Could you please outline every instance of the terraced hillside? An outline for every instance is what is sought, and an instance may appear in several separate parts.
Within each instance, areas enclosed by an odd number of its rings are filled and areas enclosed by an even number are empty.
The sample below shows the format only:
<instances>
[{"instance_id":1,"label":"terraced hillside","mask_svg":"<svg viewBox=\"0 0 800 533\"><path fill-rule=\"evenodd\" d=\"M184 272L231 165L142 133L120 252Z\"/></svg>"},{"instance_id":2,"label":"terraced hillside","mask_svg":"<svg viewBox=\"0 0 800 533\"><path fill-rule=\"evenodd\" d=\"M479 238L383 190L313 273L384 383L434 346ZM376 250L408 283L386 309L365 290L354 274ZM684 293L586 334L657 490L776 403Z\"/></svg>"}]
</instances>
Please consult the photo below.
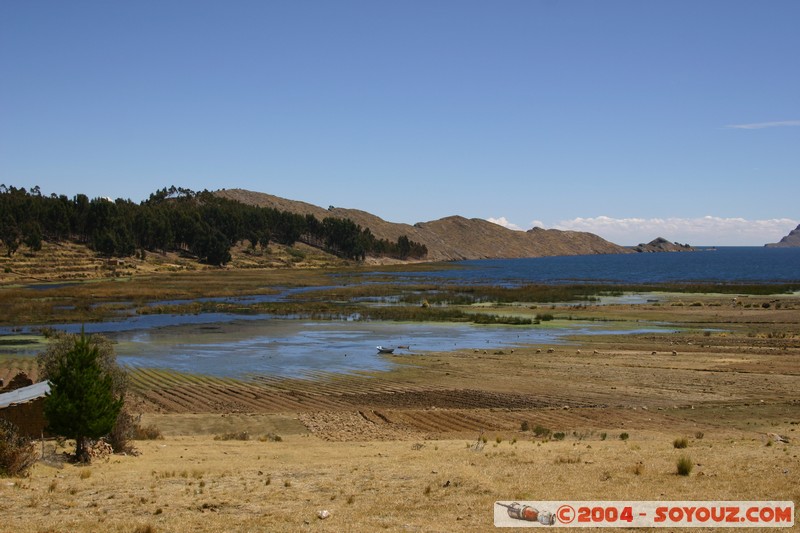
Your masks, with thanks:
<instances>
[{"instance_id":1,"label":"terraced hillside","mask_svg":"<svg viewBox=\"0 0 800 533\"><path fill-rule=\"evenodd\" d=\"M121 267L117 262L111 263L84 246L69 244L44 243L41 251L34 252L24 249L10 258L5 253L0 258L0 270L4 280L41 280L45 281L60 280L79 280L111 275Z\"/></svg>"},{"instance_id":2,"label":"terraced hillside","mask_svg":"<svg viewBox=\"0 0 800 533\"><path fill-rule=\"evenodd\" d=\"M6 254L0 254L0 283L29 283L39 281L77 281L102 278L111 278L154 273L187 272L203 270L219 270L219 268L199 263L196 257L174 253L147 253L144 259L137 256L122 258L107 258L83 245L69 242L56 243L44 242L41 250L35 252L23 247L11 257ZM231 249L232 259L225 268L232 269L256 269L311 268L338 266L345 264L343 260L312 247L299 243L291 247L271 244L268 251L252 251L246 244L241 243Z\"/></svg>"}]
</instances>

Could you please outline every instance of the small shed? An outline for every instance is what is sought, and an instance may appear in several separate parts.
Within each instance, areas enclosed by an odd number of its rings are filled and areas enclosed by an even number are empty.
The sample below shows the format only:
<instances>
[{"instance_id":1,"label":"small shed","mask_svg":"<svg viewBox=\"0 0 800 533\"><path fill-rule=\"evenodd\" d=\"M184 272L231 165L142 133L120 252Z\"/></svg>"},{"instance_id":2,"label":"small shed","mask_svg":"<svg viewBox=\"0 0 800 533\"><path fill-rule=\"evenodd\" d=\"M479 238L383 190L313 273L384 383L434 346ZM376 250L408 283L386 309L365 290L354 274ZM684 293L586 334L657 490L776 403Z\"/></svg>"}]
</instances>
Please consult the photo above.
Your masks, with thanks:
<instances>
[{"instance_id":1,"label":"small shed","mask_svg":"<svg viewBox=\"0 0 800 533\"><path fill-rule=\"evenodd\" d=\"M32 438L38 438L45 432L46 422L43 409L45 396L50 392L49 382L45 381L0 394L0 418L7 420L17 426L21 434L27 435Z\"/></svg>"}]
</instances>

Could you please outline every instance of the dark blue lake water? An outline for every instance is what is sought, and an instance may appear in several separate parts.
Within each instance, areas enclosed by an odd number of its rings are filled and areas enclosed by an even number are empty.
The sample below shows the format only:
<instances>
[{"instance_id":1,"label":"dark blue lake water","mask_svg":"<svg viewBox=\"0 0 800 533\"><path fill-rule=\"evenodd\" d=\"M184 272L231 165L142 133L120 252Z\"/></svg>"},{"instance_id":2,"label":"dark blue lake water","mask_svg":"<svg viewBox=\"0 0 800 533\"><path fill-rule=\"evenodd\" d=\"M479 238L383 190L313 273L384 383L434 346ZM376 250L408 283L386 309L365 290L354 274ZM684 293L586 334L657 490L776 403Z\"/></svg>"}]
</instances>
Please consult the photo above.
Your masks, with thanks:
<instances>
[{"instance_id":1,"label":"dark blue lake water","mask_svg":"<svg viewBox=\"0 0 800 533\"><path fill-rule=\"evenodd\" d=\"M800 248L727 247L693 252L568 256L516 259L459 261L453 264L459 268L443 271L394 274L401 278L414 279L428 279L470 284L494 284L517 285L533 283L557 284L580 283L603 283L626 284L676 282L715 282L736 283L759 282L800 282Z\"/></svg>"}]
</instances>

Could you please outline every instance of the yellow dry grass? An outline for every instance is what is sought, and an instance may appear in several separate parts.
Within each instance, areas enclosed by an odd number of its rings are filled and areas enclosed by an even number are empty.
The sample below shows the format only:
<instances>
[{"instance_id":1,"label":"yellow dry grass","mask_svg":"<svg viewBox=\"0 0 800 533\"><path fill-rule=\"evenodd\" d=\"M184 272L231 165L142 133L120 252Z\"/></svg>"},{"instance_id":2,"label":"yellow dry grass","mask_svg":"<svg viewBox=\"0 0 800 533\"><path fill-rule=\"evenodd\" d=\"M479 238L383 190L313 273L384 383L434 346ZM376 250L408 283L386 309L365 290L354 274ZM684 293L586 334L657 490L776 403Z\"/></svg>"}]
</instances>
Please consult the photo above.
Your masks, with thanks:
<instances>
[{"instance_id":1,"label":"yellow dry grass","mask_svg":"<svg viewBox=\"0 0 800 533\"><path fill-rule=\"evenodd\" d=\"M0 481L0 506L4 530L21 532L66 531L246 532L315 530L324 531L482 531L493 530L493 503L498 500L800 500L800 464L797 444L766 446L764 440L738 431L718 431L699 439L691 438L687 450L674 450L670 431L634 432L626 442L613 436L543 442L532 438L489 440L481 451L473 449L474 440L362 442L329 443L307 434L285 436L282 441L219 441L209 435L168 437L163 440L137 442L140 457L119 456L87 466L37 464L30 478ZM676 475L676 460L686 453L696 465L688 478ZM316 513L328 509L331 518L321 520Z\"/></svg>"}]
</instances>

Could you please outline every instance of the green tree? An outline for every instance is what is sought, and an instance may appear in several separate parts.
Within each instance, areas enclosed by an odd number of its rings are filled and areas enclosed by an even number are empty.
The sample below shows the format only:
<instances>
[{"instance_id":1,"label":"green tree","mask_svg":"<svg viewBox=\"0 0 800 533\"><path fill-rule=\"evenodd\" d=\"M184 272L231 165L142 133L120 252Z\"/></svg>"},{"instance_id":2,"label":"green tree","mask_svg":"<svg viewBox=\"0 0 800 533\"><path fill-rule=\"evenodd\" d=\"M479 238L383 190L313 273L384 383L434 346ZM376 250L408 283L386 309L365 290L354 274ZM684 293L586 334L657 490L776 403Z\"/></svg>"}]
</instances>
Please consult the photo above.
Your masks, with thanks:
<instances>
[{"instance_id":1,"label":"green tree","mask_svg":"<svg viewBox=\"0 0 800 533\"><path fill-rule=\"evenodd\" d=\"M43 235L39 223L34 221L27 225L24 232L24 243L33 251L40 251L42 248Z\"/></svg>"},{"instance_id":2,"label":"green tree","mask_svg":"<svg viewBox=\"0 0 800 533\"><path fill-rule=\"evenodd\" d=\"M95 251L107 256L113 256L117 246L117 242L116 237L110 228L99 228L94 234L92 239Z\"/></svg>"},{"instance_id":3,"label":"green tree","mask_svg":"<svg viewBox=\"0 0 800 533\"><path fill-rule=\"evenodd\" d=\"M397 244L398 248L398 253L400 258L404 259L408 257L411 251L412 246L410 241L406 235L402 235L402 236L398 238Z\"/></svg>"},{"instance_id":4,"label":"green tree","mask_svg":"<svg viewBox=\"0 0 800 533\"><path fill-rule=\"evenodd\" d=\"M207 225L203 231L196 240L193 249L194 253L203 261L214 266L221 266L231 261L230 246L228 241L223 233Z\"/></svg>"},{"instance_id":5,"label":"green tree","mask_svg":"<svg viewBox=\"0 0 800 533\"><path fill-rule=\"evenodd\" d=\"M14 219L10 215L6 215L3 219L0 219L0 240L7 246L7 257L12 257L19 247L21 242L21 234Z\"/></svg>"},{"instance_id":6,"label":"green tree","mask_svg":"<svg viewBox=\"0 0 800 533\"><path fill-rule=\"evenodd\" d=\"M44 412L50 432L76 440L76 458L83 461L87 460L86 447L86 439L97 439L107 434L112 430L123 405L123 398L115 392L114 380L111 374L104 370L100 350L83 334L75 339L73 347L56 360L51 371L47 376L51 389L45 399Z\"/></svg>"},{"instance_id":7,"label":"green tree","mask_svg":"<svg viewBox=\"0 0 800 533\"><path fill-rule=\"evenodd\" d=\"M49 342L46 350L37 355L37 364L39 376L43 379L47 379L56 374L59 366L65 358L68 352L72 350L80 336L56 330L49 333ZM118 365L112 342L106 336L95 334L88 337L88 341L92 347L96 347L98 351L99 362L104 373L112 377L113 389L116 396L123 397L126 393L128 385L128 376L126 371Z\"/></svg>"}]
</instances>

